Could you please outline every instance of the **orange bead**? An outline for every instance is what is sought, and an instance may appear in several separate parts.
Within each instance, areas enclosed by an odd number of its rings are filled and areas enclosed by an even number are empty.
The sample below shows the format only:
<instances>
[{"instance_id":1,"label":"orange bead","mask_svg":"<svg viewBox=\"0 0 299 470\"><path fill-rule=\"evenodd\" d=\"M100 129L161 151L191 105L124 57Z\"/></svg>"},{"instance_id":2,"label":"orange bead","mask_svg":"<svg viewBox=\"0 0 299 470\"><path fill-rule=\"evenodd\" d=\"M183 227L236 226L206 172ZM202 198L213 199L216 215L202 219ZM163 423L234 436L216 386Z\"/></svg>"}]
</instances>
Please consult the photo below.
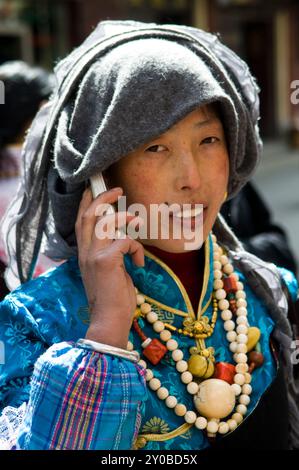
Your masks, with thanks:
<instances>
[{"instance_id":1,"label":"orange bead","mask_svg":"<svg viewBox=\"0 0 299 470\"><path fill-rule=\"evenodd\" d=\"M224 290L228 293L233 293L237 292L238 288L237 287L237 282L235 278L230 276L226 277L225 276L222 280L223 282L223 286Z\"/></svg>"},{"instance_id":2,"label":"orange bead","mask_svg":"<svg viewBox=\"0 0 299 470\"><path fill-rule=\"evenodd\" d=\"M215 364L215 372L214 370L213 378L219 379L225 381L231 385L234 383L235 367L235 366L229 363L223 362L219 362Z\"/></svg>"}]
</instances>

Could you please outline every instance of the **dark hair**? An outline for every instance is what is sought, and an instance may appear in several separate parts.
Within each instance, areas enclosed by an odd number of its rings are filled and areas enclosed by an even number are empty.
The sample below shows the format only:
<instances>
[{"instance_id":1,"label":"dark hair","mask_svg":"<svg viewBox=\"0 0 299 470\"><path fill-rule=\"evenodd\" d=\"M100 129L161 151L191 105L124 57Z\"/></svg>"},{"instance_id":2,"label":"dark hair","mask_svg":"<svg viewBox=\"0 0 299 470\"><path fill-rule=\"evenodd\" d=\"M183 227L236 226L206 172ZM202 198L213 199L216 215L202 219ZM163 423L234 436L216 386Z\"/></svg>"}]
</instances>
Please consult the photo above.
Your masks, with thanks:
<instances>
[{"instance_id":1,"label":"dark hair","mask_svg":"<svg viewBox=\"0 0 299 470\"><path fill-rule=\"evenodd\" d=\"M54 77L44 69L30 66L24 62L20 61L10 61L0 65L0 79L4 85L4 91L5 103L0 105L0 156L5 146L16 141L23 131L27 123L29 124L37 112L42 101L48 99L52 92L54 87Z\"/></svg>"}]
</instances>

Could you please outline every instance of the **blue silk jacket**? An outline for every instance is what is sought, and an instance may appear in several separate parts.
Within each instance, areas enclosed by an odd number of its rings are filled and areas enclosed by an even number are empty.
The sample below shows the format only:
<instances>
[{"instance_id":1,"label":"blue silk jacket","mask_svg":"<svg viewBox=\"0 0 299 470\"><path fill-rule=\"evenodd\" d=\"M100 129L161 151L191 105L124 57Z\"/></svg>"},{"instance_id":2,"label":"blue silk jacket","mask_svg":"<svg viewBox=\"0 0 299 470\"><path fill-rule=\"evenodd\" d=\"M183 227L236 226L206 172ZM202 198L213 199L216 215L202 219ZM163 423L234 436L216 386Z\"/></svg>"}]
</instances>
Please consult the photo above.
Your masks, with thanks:
<instances>
[{"instance_id":1,"label":"blue silk jacket","mask_svg":"<svg viewBox=\"0 0 299 470\"><path fill-rule=\"evenodd\" d=\"M210 446L204 432L184 422L184 418L175 415L155 393L147 388L143 368L125 359L90 351L76 344L77 339L84 338L89 323L88 304L77 261L75 257L20 287L6 297L0 305L0 338L1 342L0 389L1 410L4 414L8 406L25 410L23 423L15 430L15 436L11 438L11 448L28 449L126 449L130 448L200 450ZM160 319L176 327L181 327L186 314L194 318L203 313L210 318L212 313L211 301L213 288L213 248L210 236L205 243L205 266L202 292L197 312L194 312L185 288L173 271L158 258L145 250L145 267L136 267L129 256L125 255L125 266L135 285L158 314ZM250 326L257 326L261 331L260 347L265 359L264 364L253 372L252 383L253 390L247 416L254 412L261 398L276 376L277 366L270 346L270 337L275 325L267 309L246 283L243 275L238 272L240 281L244 283L248 305L248 318ZM194 409L192 396L188 393L168 352L161 362L152 368L164 387L190 410ZM220 314L214 332L206 342L207 347L214 346L216 361L233 362ZM287 270L279 269L293 297L297 295L298 286L295 277ZM189 348L195 345L194 339L174 333L185 358L189 357ZM149 324L141 319L140 324L148 337L158 337ZM141 341L133 329L129 336L135 347L141 353Z\"/></svg>"}]
</instances>

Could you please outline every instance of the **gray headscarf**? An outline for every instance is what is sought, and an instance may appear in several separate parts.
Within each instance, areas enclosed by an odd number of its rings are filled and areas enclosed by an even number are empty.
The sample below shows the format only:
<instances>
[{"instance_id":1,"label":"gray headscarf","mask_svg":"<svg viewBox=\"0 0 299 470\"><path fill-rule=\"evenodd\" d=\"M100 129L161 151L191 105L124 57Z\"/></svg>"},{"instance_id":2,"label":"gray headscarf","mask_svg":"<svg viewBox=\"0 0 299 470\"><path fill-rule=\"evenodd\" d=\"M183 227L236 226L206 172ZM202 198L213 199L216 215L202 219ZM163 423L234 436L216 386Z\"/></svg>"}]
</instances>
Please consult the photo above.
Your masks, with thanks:
<instances>
[{"instance_id":1,"label":"gray headscarf","mask_svg":"<svg viewBox=\"0 0 299 470\"><path fill-rule=\"evenodd\" d=\"M229 197L234 196L251 176L258 162L262 146L258 129L259 109L258 88L246 64L220 41L217 36L186 26L146 24L128 21L106 21L100 23L84 43L56 66L57 90L47 105L41 109L32 125L24 146L24 171L23 182L6 218L4 229L6 233L10 262L7 279L14 273L23 283L32 276L43 235L47 237L47 254L56 259L65 259L76 253L76 243L74 235L74 224L80 199L87 179L98 172L102 171L140 145L164 132L198 106L219 101L228 143L230 160ZM292 447L299 446L299 422L296 401L298 394L292 378L290 355L291 330L287 317L287 302L281 288L280 276L274 265L262 261L246 252L222 218L218 216L214 229L215 234L232 257L236 266L244 273L249 284L266 304L276 323L275 336L281 345L289 397Z\"/></svg>"}]
</instances>

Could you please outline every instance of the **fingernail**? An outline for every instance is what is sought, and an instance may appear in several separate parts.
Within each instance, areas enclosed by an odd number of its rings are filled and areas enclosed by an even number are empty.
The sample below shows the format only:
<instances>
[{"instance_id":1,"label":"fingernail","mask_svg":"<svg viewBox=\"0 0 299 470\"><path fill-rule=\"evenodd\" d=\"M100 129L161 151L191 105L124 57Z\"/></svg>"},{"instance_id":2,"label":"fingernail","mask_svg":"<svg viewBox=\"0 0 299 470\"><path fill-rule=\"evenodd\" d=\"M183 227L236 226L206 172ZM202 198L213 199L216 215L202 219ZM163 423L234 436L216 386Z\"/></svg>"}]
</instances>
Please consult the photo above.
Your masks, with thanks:
<instances>
[{"instance_id":1,"label":"fingernail","mask_svg":"<svg viewBox=\"0 0 299 470\"><path fill-rule=\"evenodd\" d=\"M120 187L115 187L110 190L114 191L118 191L121 190L122 192L122 188Z\"/></svg>"}]
</instances>

